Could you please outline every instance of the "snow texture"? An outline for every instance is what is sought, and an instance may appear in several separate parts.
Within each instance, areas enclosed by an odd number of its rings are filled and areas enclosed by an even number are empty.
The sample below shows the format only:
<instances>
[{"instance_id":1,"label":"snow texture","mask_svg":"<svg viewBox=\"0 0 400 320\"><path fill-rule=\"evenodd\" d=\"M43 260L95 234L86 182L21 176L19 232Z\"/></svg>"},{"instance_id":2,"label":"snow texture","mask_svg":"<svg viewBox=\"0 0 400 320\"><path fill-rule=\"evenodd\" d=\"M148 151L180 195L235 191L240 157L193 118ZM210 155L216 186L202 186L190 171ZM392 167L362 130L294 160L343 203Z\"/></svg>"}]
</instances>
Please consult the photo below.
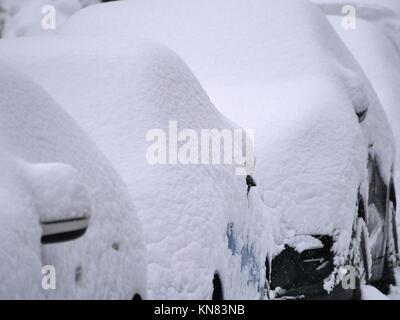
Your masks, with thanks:
<instances>
[{"instance_id":1,"label":"snow texture","mask_svg":"<svg viewBox=\"0 0 400 320\"><path fill-rule=\"evenodd\" d=\"M400 300L400 287L391 287L390 294L386 296L384 295L378 290L374 287L366 285L363 285L361 289L362 291L362 300ZM400 269L397 269L396 276L396 282L399 283L400 279Z\"/></svg>"},{"instance_id":2,"label":"snow texture","mask_svg":"<svg viewBox=\"0 0 400 320\"><path fill-rule=\"evenodd\" d=\"M27 298L100 299L131 299L136 292L146 297L146 259L141 230L135 209L126 188L109 163L71 118L37 85L31 79L1 62L0 67L0 134L2 177L0 184L1 230L0 297L6 299ZM78 211L89 210L91 214L90 224L86 234L82 238L67 243L41 246L41 231L39 222L61 216L73 217ZM56 269L56 291L43 291L41 267L45 265L53 265Z\"/></svg>"},{"instance_id":3,"label":"snow texture","mask_svg":"<svg viewBox=\"0 0 400 320\"><path fill-rule=\"evenodd\" d=\"M26 299L35 298L40 299L44 298L44 293L41 289L41 270L42 266L40 241L41 235L41 229L34 211L31 200L24 184L19 177L19 173L21 168L16 159L5 153L2 149L0 156L0 163L3 170L0 186L0 199L1 207L0 211L1 221L1 229L0 236L2 245L0 247L0 254L2 258L0 262L0 279L1 283L0 296L3 299Z\"/></svg>"},{"instance_id":4,"label":"snow texture","mask_svg":"<svg viewBox=\"0 0 400 320\"><path fill-rule=\"evenodd\" d=\"M35 200L35 208L38 214L41 222L48 222L58 220L72 219L89 216L91 209L91 204L90 197L86 188L79 176L77 170L70 166L59 163L51 164L36 164L27 168L26 177L29 183L29 186L32 191L32 195Z\"/></svg>"},{"instance_id":5,"label":"snow texture","mask_svg":"<svg viewBox=\"0 0 400 320\"><path fill-rule=\"evenodd\" d=\"M144 231L148 257L148 297L156 299L209 299L212 295L214 273L218 272L221 277L225 298L259 299L264 297L266 256L271 252L272 236L267 209L254 188L247 197L246 177L235 175L236 165L184 165L180 164L150 165L145 157L150 144L146 139L147 131L158 128L168 132L169 121L177 121L179 129L190 128L200 134L200 129L232 129L237 128L216 110L194 76L178 56L164 47L132 38L82 37L64 37L60 35L55 37L30 38L2 41L0 50L3 58L30 75L52 95L55 99L89 134L111 161L126 183L134 200Z\"/></svg>"},{"instance_id":6,"label":"snow texture","mask_svg":"<svg viewBox=\"0 0 400 320\"><path fill-rule=\"evenodd\" d=\"M319 240L311 236L296 236L291 239L290 240L287 244L293 248L299 253L301 253L306 250L312 250L319 249L323 248L323 243Z\"/></svg>"},{"instance_id":7,"label":"snow texture","mask_svg":"<svg viewBox=\"0 0 400 320\"><path fill-rule=\"evenodd\" d=\"M131 0L107 4L95 5L80 11L69 19L59 33L65 35L135 35L160 42L177 52L191 67L216 107L225 115L245 128L256 130L255 147L257 160L256 178L263 201L273 215L275 234L279 250L295 236L328 234L335 236L336 265L344 263L347 258L355 213L358 189L366 197L366 164L369 153L378 160L384 180L389 183L394 156L394 144L391 130L376 94L356 61L334 31L318 7L306 1L217 0L193 1L172 0L167 2L159 0L141 1ZM360 125L355 113L368 110L368 118Z\"/></svg>"},{"instance_id":8,"label":"snow texture","mask_svg":"<svg viewBox=\"0 0 400 320\"><path fill-rule=\"evenodd\" d=\"M362 291L362 300L390 300L389 298L382 294L379 290L372 286L364 285L363 285L361 289Z\"/></svg>"}]
</instances>

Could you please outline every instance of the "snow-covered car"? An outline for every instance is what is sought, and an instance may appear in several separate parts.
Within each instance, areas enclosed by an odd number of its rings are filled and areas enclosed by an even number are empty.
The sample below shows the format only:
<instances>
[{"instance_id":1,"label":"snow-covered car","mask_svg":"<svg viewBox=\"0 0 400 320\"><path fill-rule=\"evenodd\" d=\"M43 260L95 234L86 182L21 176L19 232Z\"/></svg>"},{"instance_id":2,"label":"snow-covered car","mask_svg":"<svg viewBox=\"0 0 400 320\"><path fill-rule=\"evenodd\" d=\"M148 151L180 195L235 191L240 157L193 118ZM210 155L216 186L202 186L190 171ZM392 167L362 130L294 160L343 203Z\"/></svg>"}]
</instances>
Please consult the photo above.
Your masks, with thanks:
<instances>
[{"instance_id":1,"label":"snow-covered car","mask_svg":"<svg viewBox=\"0 0 400 320\"><path fill-rule=\"evenodd\" d=\"M275 220L275 236L278 246L272 266L271 284L276 296L319 296L324 290L329 292L331 297L358 296L359 290L344 290L345 271L355 266L358 280L368 279L370 274L370 248L387 248L387 232L391 227L387 212L395 203L393 187L394 142L391 130L378 98L370 83L356 61L329 24L325 16L317 7L308 1L220 0L190 1L177 0L165 1L160 0L140 1L133 0L92 6L73 15L59 33L65 35L135 35L163 43L182 56L194 72L217 108L224 114L245 128L255 129L256 178L262 198ZM384 214L385 231L368 236L366 225L379 218Z\"/></svg>"},{"instance_id":2,"label":"snow-covered car","mask_svg":"<svg viewBox=\"0 0 400 320\"><path fill-rule=\"evenodd\" d=\"M266 279L272 235L269 229L268 214L249 176L237 175L244 164L231 159L221 161L229 152L225 148L233 148L234 154L252 146L244 131L217 111L191 71L176 54L164 47L131 37L66 37L59 35L52 37L1 40L0 50L2 57L34 78L83 128L111 161L129 188L143 226L148 258L148 297L154 299L201 299L222 298L261 299L268 294ZM209 151L210 141L222 136L221 145ZM216 154L221 156L220 163L209 162ZM206 145L196 146L206 136Z\"/></svg>"},{"instance_id":3,"label":"snow-covered car","mask_svg":"<svg viewBox=\"0 0 400 320\"><path fill-rule=\"evenodd\" d=\"M346 4L335 1L320 0L320 7L324 10L335 29L361 65L377 93L393 129L396 139L396 149L400 151L400 126L397 120L400 115L400 94L398 89L400 85L400 53L398 45L400 42L394 41L393 37L395 29L400 30L400 15L394 20L395 12L390 11L390 7L384 7L385 2L377 1L354 1L350 4L356 9L356 25L354 29L348 29L343 26L344 17L342 9ZM370 219L368 226L370 236L384 236L389 242L389 246L376 246L372 251L373 265L370 281L382 291L388 293L390 284L394 284L395 272L395 267L399 260L399 247L396 224L390 222L386 219L396 219L396 211L395 190L390 190L389 194L391 198L384 201L387 193L380 195L385 206L377 207L379 214L375 215L381 219ZM396 169L394 173L394 182L390 186L384 185L380 189L386 190L395 186L398 192L400 184L399 176L400 158L396 156ZM374 194L370 192L368 203L369 207L374 205ZM389 25L393 26L388 33L382 25ZM378 181L369 181L372 185ZM400 3L396 3L400 10ZM368 209L373 212L374 207ZM387 23L387 17L391 17ZM400 40L399 34L397 34L398 40Z\"/></svg>"},{"instance_id":4,"label":"snow-covered car","mask_svg":"<svg viewBox=\"0 0 400 320\"><path fill-rule=\"evenodd\" d=\"M109 163L81 129L56 103L44 90L26 75L2 62L0 66L0 159L2 176L0 183L0 250L1 254L0 273L0 298L5 299L103 299L110 298L131 299L135 296L146 297L146 260L140 225L132 202L126 187Z\"/></svg>"}]
</instances>

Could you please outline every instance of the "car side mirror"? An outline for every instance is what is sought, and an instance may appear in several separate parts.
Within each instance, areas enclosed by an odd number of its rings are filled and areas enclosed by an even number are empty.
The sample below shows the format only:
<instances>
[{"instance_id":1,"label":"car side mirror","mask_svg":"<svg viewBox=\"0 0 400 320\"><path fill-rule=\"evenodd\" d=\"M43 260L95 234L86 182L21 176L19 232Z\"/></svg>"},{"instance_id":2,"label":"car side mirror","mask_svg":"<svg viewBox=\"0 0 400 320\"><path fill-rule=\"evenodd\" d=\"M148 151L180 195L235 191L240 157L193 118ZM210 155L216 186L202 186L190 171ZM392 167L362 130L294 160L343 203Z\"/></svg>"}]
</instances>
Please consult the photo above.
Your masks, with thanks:
<instances>
[{"instance_id":1,"label":"car side mirror","mask_svg":"<svg viewBox=\"0 0 400 320\"><path fill-rule=\"evenodd\" d=\"M42 164L29 165L30 169L28 174L32 191L33 199L42 229L42 235L41 240L42 244L48 244L69 241L76 239L84 235L89 225L91 209L91 203L89 194L86 187L80 178L77 170L71 166L60 163L48 163Z\"/></svg>"}]
</instances>

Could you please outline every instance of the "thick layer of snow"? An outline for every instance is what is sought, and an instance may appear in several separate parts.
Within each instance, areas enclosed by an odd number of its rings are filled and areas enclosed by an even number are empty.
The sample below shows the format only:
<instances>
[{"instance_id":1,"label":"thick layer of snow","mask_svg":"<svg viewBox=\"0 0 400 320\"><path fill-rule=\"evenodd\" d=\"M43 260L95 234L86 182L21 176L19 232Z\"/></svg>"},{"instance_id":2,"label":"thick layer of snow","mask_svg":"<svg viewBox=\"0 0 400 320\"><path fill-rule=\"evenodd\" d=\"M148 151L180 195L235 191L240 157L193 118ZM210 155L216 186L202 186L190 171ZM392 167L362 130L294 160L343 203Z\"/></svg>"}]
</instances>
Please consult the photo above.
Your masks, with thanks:
<instances>
[{"instance_id":1,"label":"thick layer of snow","mask_svg":"<svg viewBox=\"0 0 400 320\"><path fill-rule=\"evenodd\" d=\"M231 129L236 128L216 110L195 78L179 57L165 48L131 38L81 38L56 36L32 39L4 40L1 44L1 55L37 80L82 126L96 142L118 170L128 186L134 199L144 229L148 256L148 286L150 298L201 299L211 298L213 287L212 282L215 271L219 273L226 298L260 298L265 284L265 261L272 239L267 212L255 189L250 192L248 200L245 177L235 175L236 165L184 165L180 164L150 165L146 159L146 153L151 143L145 140L148 131L157 128L168 132L169 121L177 121L179 130L186 128L193 129L199 134L201 129Z\"/></svg>"},{"instance_id":2,"label":"thick layer of snow","mask_svg":"<svg viewBox=\"0 0 400 320\"><path fill-rule=\"evenodd\" d=\"M291 239L290 240L287 244L293 248L299 253L301 253L306 250L310 250L319 249L324 247L322 242L319 240L311 236L296 236Z\"/></svg>"},{"instance_id":3,"label":"thick layer of snow","mask_svg":"<svg viewBox=\"0 0 400 320\"><path fill-rule=\"evenodd\" d=\"M35 213L32 204L31 198L19 176L21 170L21 166L14 157L5 153L3 149L0 154L0 163L2 170L2 178L0 184L0 218L1 222L0 229L0 239L1 243L0 250L0 279L1 283L0 290L0 299L43 299L45 293L41 288L42 275L41 270L42 266L40 241L41 237L41 229L39 223L39 218Z\"/></svg>"},{"instance_id":4,"label":"thick layer of snow","mask_svg":"<svg viewBox=\"0 0 400 320\"><path fill-rule=\"evenodd\" d=\"M25 176L29 186L32 191L32 195L35 200L35 208L38 214L41 222L48 222L52 221L86 217L90 215L91 209L91 200L87 189L79 176L79 172L71 166L60 163L53 163L51 164L39 164L27 166L25 170Z\"/></svg>"},{"instance_id":5,"label":"thick layer of snow","mask_svg":"<svg viewBox=\"0 0 400 320\"><path fill-rule=\"evenodd\" d=\"M283 244L295 235L310 234L333 234L337 241L335 249L345 257L349 247L358 189L366 177L366 163L368 150L379 161L385 181L389 181L393 160L394 148L391 131L376 95L360 67L316 6L306 1L244 0L227 1L223 0L190 1L174 0L169 1L153 0L147 1L132 0L92 6L73 15L60 32L65 35L136 35L161 42L179 53L192 69L220 111L244 127L256 130L255 143L257 160L256 177L265 203L284 227L276 233L278 242ZM355 112L368 109L368 117L360 127ZM367 188L364 183L362 193Z\"/></svg>"},{"instance_id":6,"label":"thick layer of snow","mask_svg":"<svg viewBox=\"0 0 400 320\"><path fill-rule=\"evenodd\" d=\"M3 30L0 30L1 37L10 38L25 36L53 34L57 28L61 27L71 15L83 7L91 4L98 3L98 0L15 0L0 0L0 20L3 20ZM42 21L48 22L49 12L51 12L47 9L50 4L55 10L55 30L43 28Z\"/></svg>"},{"instance_id":7,"label":"thick layer of snow","mask_svg":"<svg viewBox=\"0 0 400 320\"><path fill-rule=\"evenodd\" d=\"M1 63L0 68L0 136L2 175L0 183L1 230L0 297L5 298L63 298L67 299L88 298L112 298L131 299L136 292L146 297L146 261L141 231L136 212L126 188L108 162L71 118L38 86L27 77ZM60 244L40 246L41 232L39 222L42 218L50 218L57 214L64 214L67 208L73 216L76 210L88 209L86 200L90 200L91 216L90 225L86 234L78 240ZM56 267L56 291L46 291L42 289L42 266L49 264Z\"/></svg>"},{"instance_id":8,"label":"thick layer of snow","mask_svg":"<svg viewBox=\"0 0 400 320\"><path fill-rule=\"evenodd\" d=\"M390 294L386 296L382 294L379 290L374 287L366 285L363 285L361 289L362 291L362 299L365 300L400 300L400 287L391 287ZM397 269L396 276L396 283L400 283L400 269Z\"/></svg>"},{"instance_id":9,"label":"thick layer of snow","mask_svg":"<svg viewBox=\"0 0 400 320\"><path fill-rule=\"evenodd\" d=\"M344 42L352 52L362 66L378 95L387 115L396 139L396 147L397 151L395 173L394 173L397 196L398 200L400 197L400 158L399 154L400 146L400 124L398 120L400 117L400 93L398 89L400 86L400 50L392 40L392 34L381 28L383 19L379 11L374 11L375 5L362 2L362 7L365 12L369 10L369 15L364 18L358 19L356 30L345 30L341 24L341 17L335 12L333 4L330 10L326 10L330 21ZM400 14L395 20L400 30ZM400 41L400 33L395 34ZM400 2L397 2L399 8L400 10Z\"/></svg>"}]
</instances>

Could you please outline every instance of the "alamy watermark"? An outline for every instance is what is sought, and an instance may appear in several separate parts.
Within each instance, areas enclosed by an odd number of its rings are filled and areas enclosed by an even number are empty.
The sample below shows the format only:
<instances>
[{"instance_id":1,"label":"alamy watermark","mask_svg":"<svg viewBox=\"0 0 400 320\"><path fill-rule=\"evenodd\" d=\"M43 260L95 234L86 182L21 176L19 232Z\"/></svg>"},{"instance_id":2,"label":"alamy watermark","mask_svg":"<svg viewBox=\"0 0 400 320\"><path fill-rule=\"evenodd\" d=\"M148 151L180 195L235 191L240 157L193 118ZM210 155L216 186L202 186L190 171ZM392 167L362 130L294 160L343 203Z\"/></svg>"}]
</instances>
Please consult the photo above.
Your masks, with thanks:
<instances>
[{"instance_id":1,"label":"alamy watermark","mask_svg":"<svg viewBox=\"0 0 400 320\"><path fill-rule=\"evenodd\" d=\"M357 26L357 12L356 8L352 5L346 5L344 6L343 6L341 11L342 15L344 15L342 19L342 27L346 30L355 30Z\"/></svg>"},{"instance_id":2,"label":"alamy watermark","mask_svg":"<svg viewBox=\"0 0 400 320\"><path fill-rule=\"evenodd\" d=\"M56 22L57 14L56 8L52 5L46 5L42 7L41 12L42 15L41 26L44 30L55 30L57 26L57 20Z\"/></svg>"},{"instance_id":3,"label":"alamy watermark","mask_svg":"<svg viewBox=\"0 0 400 320\"><path fill-rule=\"evenodd\" d=\"M233 164L237 166L235 171L237 175L251 175L254 170L255 160L253 144L254 138L254 130L246 130L238 128L234 129L204 129L196 130L187 128L178 130L178 121L169 121L167 131L162 129L152 129L147 132L146 137L146 141L151 143L148 147L146 153L146 158L149 164L154 165L173 165L177 164L186 165L231 165Z\"/></svg>"},{"instance_id":4,"label":"alamy watermark","mask_svg":"<svg viewBox=\"0 0 400 320\"><path fill-rule=\"evenodd\" d=\"M43 265L41 272L43 275L41 284L44 291L45 290L56 290L56 270L54 266L50 265L45 265L44 267Z\"/></svg>"},{"instance_id":5,"label":"alamy watermark","mask_svg":"<svg viewBox=\"0 0 400 320\"><path fill-rule=\"evenodd\" d=\"M340 270L341 273L343 277L341 281L342 288L345 290L356 290L357 286L357 272L355 267L350 265L346 265L348 266L343 266Z\"/></svg>"}]
</instances>

